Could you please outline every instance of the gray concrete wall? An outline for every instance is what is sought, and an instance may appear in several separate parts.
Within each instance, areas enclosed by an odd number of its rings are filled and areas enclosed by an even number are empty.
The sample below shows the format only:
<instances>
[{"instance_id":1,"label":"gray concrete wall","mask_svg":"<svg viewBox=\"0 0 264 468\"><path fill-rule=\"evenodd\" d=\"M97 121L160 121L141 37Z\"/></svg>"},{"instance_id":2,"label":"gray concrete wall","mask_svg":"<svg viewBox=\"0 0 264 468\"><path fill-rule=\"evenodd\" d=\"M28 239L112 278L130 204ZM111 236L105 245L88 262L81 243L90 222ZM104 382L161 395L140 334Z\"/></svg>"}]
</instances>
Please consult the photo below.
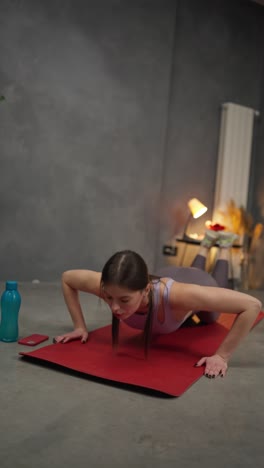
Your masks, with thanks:
<instances>
[{"instance_id":1,"label":"gray concrete wall","mask_svg":"<svg viewBox=\"0 0 264 468\"><path fill-rule=\"evenodd\" d=\"M1 174L0 195L1 229L0 256L1 261L0 278L52 280L58 278L65 268L85 268L100 269L110 255L119 249L130 248L143 254L151 266L154 262L158 225L156 210L160 195L169 86L176 2L170 0L136 1L25 0L21 1L0 1L0 90L7 97L0 110Z\"/></svg>"},{"instance_id":2,"label":"gray concrete wall","mask_svg":"<svg viewBox=\"0 0 264 468\"><path fill-rule=\"evenodd\" d=\"M156 0L54 1L36 0L6 1L0 1L0 94L6 94L6 101L0 106L0 164L1 260L0 279L15 278L19 280L56 280L65 268L101 268L107 257L117 250L125 248L135 249L145 257L151 269L163 262L160 254L163 243L175 233L181 232L186 216L186 203L189 197L196 196L209 206L209 217L213 199L221 102L230 101L258 108L263 78L261 66L263 44L260 40L264 21L257 4L241 0Z\"/></svg>"}]
</instances>

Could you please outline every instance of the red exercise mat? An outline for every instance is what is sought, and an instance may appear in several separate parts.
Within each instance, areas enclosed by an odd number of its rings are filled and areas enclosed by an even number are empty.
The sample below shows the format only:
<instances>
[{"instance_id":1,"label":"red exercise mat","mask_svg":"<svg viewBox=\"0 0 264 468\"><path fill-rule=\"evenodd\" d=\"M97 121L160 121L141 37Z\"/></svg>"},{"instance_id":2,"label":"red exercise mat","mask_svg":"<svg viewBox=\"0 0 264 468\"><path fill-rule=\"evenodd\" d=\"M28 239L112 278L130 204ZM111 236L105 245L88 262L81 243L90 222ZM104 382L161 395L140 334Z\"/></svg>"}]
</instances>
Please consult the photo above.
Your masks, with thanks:
<instances>
[{"instance_id":1,"label":"red exercise mat","mask_svg":"<svg viewBox=\"0 0 264 468\"><path fill-rule=\"evenodd\" d=\"M122 323L120 327L120 343L116 354L112 351L111 342L111 325L90 332L88 341L85 345L76 340L66 344L52 344L30 352L24 352L18 353L27 358L52 363L85 374L116 382L154 390L172 396L179 396L201 377L204 371L203 367L195 368L194 364L203 356L214 354L226 335L234 319L234 315L221 315L219 322L217 323L192 327L183 327L172 333L154 338L149 353L149 357L145 360L142 342L142 333ZM264 317L263 311L257 318L256 323Z\"/></svg>"}]
</instances>

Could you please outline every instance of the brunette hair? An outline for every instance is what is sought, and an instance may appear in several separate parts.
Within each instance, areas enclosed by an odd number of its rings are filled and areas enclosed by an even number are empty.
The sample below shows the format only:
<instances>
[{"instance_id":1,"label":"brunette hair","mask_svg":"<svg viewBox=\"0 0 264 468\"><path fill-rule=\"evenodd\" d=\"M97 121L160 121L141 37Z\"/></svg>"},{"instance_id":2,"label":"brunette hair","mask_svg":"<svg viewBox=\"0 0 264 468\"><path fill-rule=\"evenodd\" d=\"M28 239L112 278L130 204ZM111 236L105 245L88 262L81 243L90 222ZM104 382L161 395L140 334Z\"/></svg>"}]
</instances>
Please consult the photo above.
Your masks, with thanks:
<instances>
[{"instance_id":1,"label":"brunette hair","mask_svg":"<svg viewBox=\"0 0 264 468\"><path fill-rule=\"evenodd\" d=\"M140 255L130 250L126 250L115 253L110 258L104 266L102 271L101 284L109 284L127 288L133 291L143 290L153 278L158 278L151 275L149 275L146 263ZM150 290L149 297L149 308L143 334L144 348L145 356L147 357L151 339L153 316L153 303L152 290ZM120 320L112 314L112 345L115 350L118 346L119 332L119 326Z\"/></svg>"}]
</instances>

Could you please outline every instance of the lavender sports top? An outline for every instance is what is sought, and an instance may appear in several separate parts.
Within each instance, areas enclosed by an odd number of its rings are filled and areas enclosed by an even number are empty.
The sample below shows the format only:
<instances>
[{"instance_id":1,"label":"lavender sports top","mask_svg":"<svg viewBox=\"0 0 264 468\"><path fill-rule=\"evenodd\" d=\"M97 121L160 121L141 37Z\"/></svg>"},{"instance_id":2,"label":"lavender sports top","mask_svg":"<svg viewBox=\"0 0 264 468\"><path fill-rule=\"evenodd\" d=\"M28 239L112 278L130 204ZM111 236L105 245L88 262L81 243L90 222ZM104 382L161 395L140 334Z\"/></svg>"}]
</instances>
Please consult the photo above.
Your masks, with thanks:
<instances>
[{"instance_id":1,"label":"lavender sports top","mask_svg":"<svg viewBox=\"0 0 264 468\"><path fill-rule=\"evenodd\" d=\"M169 294L171 287L174 282L174 279L169 279L166 284L163 294L164 317L164 322L160 323L158 319L158 310L160 294L160 282L153 282L153 319L152 334L165 334L170 333L178 329L190 314L186 314L186 317L181 321L177 321L173 318L171 309L169 303ZM146 314L140 315L136 313L123 321L130 327L143 330L145 325L146 318Z\"/></svg>"}]
</instances>

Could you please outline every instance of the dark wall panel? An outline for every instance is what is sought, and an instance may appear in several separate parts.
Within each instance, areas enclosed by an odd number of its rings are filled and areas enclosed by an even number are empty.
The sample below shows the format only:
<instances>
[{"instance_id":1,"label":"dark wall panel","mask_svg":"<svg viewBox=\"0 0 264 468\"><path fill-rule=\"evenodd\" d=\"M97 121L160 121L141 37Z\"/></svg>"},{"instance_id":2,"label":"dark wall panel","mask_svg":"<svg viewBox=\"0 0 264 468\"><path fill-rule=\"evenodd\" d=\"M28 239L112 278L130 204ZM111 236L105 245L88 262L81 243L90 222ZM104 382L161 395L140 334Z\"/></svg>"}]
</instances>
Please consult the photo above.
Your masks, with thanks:
<instances>
[{"instance_id":1,"label":"dark wall panel","mask_svg":"<svg viewBox=\"0 0 264 468\"><path fill-rule=\"evenodd\" d=\"M164 218L160 236L160 243L177 233L181 235L188 212L187 202L190 197L197 197L207 205L209 209L207 214L195 222L192 227L199 233L203 232L205 220L211 218L214 196L217 158L221 111L221 103L232 102L259 110L260 102L260 92L262 85L263 28L264 22L261 8L252 2L238 1L216 1L204 0L197 2L188 0L180 2L177 13L173 76L169 116L169 127L163 186L163 208ZM162 257L157 262L163 262Z\"/></svg>"}]
</instances>

